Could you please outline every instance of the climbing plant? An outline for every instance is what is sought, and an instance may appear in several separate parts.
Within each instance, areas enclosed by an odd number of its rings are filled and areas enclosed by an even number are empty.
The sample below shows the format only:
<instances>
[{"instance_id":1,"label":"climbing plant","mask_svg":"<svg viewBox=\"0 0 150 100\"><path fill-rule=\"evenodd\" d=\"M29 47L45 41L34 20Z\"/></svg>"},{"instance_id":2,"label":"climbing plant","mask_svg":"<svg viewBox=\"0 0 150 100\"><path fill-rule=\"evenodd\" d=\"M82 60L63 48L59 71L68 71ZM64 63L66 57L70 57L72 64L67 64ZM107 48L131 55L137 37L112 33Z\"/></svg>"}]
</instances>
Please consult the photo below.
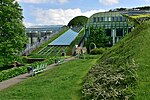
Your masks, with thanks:
<instances>
[{"instance_id":1,"label":"climbing plant","mask_svg":"<svg viewBox=\"0 0 150 100\"><path fill-rule=\"evenodd\" d=\"M109 42L110 39L107 37L104 29L100 27L90 27L90 32L88 33L90 33L87 39L86 46L88 51L89 50L91 49L89 48L91 43L94 43L95 44L97 48L104 47L105 47L107 42Z\"/></svg>"}]
</instances>

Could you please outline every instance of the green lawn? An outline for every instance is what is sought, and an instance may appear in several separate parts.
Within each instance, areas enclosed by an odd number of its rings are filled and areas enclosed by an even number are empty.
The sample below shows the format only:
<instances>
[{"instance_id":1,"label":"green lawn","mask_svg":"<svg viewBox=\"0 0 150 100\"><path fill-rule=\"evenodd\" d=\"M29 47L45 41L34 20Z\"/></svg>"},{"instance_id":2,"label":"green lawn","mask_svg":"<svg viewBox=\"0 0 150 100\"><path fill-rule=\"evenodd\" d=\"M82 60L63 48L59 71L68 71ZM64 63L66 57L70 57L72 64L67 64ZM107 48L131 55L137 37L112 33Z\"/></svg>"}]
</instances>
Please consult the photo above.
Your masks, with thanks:
<instances>
[{"instance_id":1,"label":"green lawn","mask_svg":"<svg viewBox=\"0 0 150 100\"><path fill-rule=\"evenodd\" d=\"M81 93L83 82L83 80L86 75L88 71L91 67L96 61L96 59L79 59L81 60L76 60L65 63L54 68L50 70L40 74L34 77L32 77L22 82L4 90L0 91L0 100L79 100L82 94Z\"/></svg>"}]
</instances>

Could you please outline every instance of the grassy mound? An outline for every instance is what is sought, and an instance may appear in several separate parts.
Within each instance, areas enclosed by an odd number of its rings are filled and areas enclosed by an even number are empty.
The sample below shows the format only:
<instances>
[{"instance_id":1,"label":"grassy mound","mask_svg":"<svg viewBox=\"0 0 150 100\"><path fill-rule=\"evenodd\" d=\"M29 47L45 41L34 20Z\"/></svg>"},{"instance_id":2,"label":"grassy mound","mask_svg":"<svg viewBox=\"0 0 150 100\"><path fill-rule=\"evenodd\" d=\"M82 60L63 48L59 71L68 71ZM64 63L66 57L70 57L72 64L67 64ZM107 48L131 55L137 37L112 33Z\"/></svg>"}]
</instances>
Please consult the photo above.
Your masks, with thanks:
<instances>
[{"instance_id":1,"label":"grassy mound","mask_svg":"<svg viewBox=\"0 0 150 100\"><path fill-rule=\"evenodd\" d=\"M82 99L90 100L92 99L96 100L103 99L110 99L108 100L116 99L123 100L127 99L146 100L150 99L150 94L149 96L150 90L149 91L150 83L150 76L149 71L150 73L150 66L149 68L150 62L150 45L149 47L150 39L150 21L142 24L137 27L129 34L109 50L98 60L96 65L92 67L92 68L89 72L85 80L85 82L83 86L83 97Z\"/></svg>"}]
</instances>

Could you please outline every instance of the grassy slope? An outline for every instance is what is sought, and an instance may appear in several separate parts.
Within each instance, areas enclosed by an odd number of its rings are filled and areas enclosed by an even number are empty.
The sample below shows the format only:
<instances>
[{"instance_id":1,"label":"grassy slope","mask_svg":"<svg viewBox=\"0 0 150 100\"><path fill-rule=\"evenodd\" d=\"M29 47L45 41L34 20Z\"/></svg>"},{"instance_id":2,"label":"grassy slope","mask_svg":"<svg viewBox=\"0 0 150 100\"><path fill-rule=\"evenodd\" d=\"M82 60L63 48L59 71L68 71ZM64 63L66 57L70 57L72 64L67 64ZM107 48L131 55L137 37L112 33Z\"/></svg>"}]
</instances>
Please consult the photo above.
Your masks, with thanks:
<instances>
[{"instance_id":1,"label":"grassy slope","mask_svg":"<svg viewBox=\"0 0 150 100\"><path fill-rule=\"evenodd\" d=\"M137 87L135 91L136 91L136 100L149 100L150 98L150 45L149 47L150 41L150 21L145 23L144 23L136 28L132 33L131 33L124 39L115 46L117 51L119 48L117 56L118 54L123 55L126 55L126 53L132 54L129 56L136 61L135 62L138 64L137 75L138 73L138 83ZM123 54L120 50L125 51ZM122 49L118 47L122 46Z\"/></svg>"},{"instance_id":2,"label":"grassy slope","mask_svg":"<svg viewBox=\"0 0 150 100\"><path fill-rule=\"evenodd\" d=\"M146 22L136 28L129 34L114 46L103 55L97 62L97 63L102 64L106 64L105 63L109 64L114 65L116 66L115 68L116 70L120 67L117 67L118 66L125 66L123 65L127 63L131 63L134 58L136 64L138 64L137 72L138 78L137 87L132 90L135 91L136 94L135 99L138 100L149 100L150 98L150 61L150 45L149 47L150 41L150 21L148 22ZM92 74L90 72L87 78L90 82L91 77L89 80L88 77L92 76ZM96 67L91 70L93 73L97 73L92 71L93 69L96 70L98 69ZM100 63L103 62L105 62L104 63ZM103 66L105 66L106 65L102 65ZM106 68L105 70L107 70ZM94 84L94 81L93 82Z\"/></svg>"},{"instance_id":3,"label":"grassy slope","mask_svg":"<svg viewBox=\"0 0 150 100\"><path fill-rule=\"evenodd\" d=\"M140 29L139 37L138 35L139 40L137 42L139 43L139 47L137 48L139 48L135 56L134 57L136 61L139 65L138 71L137 72L139 77L138 86L136 92L137 90L137 95L136 100L150 100L150 44L149 46L150 42L150 22L147 22L147 23L141 26L142 27L144 28L142 30L140 27L139 31Z\"/></svg>"},{"instance_id":4,"label":"grassy slope","mask_svg":"<svg viewBox=\"0 0 150 100\"><path fill-rule=\"evenodd\" d=\"M138 65L137 73L138 75L138 83L136 91L136 100L149 100L150 98L150 45L149 47L150 41L150 21L145 23L144 23L136 28L129 34L112 48L111 53L109 51L108 55L103 58L105 58L110 57L115 55L116 56L123 56L129 55L129 58L127 57L126 61L131 61L129 60L134 59L135 61Z\"/></svg>"},{"instance_id":5,"label":"grassy slope","mask_svg":"<svg viewBox=\"0 0 150 100\"><path fill-rule=\"evenodd\" d=\"M0 100L79 100L81 96L81 91L83 78L84 78L88 71L94 63L95 63L96 59L84 59L73 61L61 65L52 69L32 78L30 78L14 86L9 88L2 91L0 91Z\"/></svg>"},{"instance_id":6,"label":"grassy slope","mask_svg":"<svg viewBox=\"0 0 150 100\"><path fill-rule=\"evenodd\" d=\"M147 22L143 24L138 27L124 39L119 43L118 42L118 46L122 44L120 43L124 43L124 47L122 48L125 50L129 50L123 53L129 52L131 54L131 58L135 59L135 61L138 65L137 73L138 75L138 83L136 91L135 89L136 93L136 98L134 99L139 100L149 100L150 98L150 45L149 47L150 41L150 21L148 22Z\"/></svg>"}]
</instances>

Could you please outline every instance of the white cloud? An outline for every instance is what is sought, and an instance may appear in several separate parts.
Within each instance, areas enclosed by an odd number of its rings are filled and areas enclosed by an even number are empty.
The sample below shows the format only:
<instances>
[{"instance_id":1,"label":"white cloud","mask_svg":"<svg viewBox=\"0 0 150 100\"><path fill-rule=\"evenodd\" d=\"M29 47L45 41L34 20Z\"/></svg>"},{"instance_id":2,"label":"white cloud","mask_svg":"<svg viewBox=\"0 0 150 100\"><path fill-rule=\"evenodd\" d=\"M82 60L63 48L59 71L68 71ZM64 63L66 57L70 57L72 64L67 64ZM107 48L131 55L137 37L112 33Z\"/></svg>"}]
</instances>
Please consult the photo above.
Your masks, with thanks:
<instances>
[{"instance_id":1,"label":"white cloud","mask_svg":"<svg viewBox=\"0 0 150 100\"><path fill-rule=\"evenodd\" d=\"M67 0L15 0L19 2L32 3L65 3L69 1Z\"/></svg>"},{"instance_id":2,"label":"white cloud","mask_svg":"<svg viewBox=\"0 0 150 100\"><path fill-rule=\"evenodd\" d=\"M69 21L73 18L77 16L83 15L84 16L90 17L91 15L95 13L105 11L103 10L92 10L84 12L83 12L78 8L74 9L65 9L67 10L61 9L50 9L46 10L42 9L35 9L31 12L33 17L34 17L35 21L37 24L40 24L45 25L43 24L50 25L67 25Z\"/></svg>"},{"instance_id":3,"label":"white cloud","mask_svg":"<svg viewBox=\"0 0 150 100\"><path fill-rule=\"evenodd\" d=\"M120 3L119 2L119 0L99 0L99 1L101 5L110 6L112 5Z\"/></svg>"},{"instance_id":4,"label":"white cloud","mask_svg":"<svg viewBox=\"0 0 150 100\"><path fill-rule=\"evenodd\" d=\"M26 27L35 26L33 23L27 22L24 21L23 23L25 26Z\"/></svg>"}]
</instances>

